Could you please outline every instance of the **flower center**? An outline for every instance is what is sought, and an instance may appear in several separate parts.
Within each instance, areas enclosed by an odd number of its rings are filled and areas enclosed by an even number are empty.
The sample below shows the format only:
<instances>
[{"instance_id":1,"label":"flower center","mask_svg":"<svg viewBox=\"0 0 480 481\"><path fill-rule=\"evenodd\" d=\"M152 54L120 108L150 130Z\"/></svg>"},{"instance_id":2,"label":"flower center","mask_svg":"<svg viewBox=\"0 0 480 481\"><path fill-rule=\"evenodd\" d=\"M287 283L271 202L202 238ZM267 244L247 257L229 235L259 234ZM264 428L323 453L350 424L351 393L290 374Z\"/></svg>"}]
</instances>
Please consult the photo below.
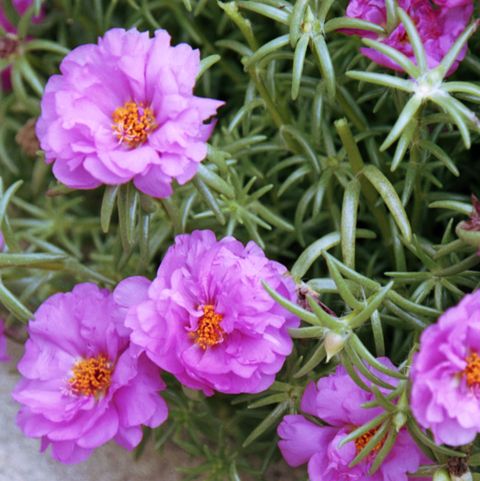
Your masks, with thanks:
<instances>
[{"instance_id":1,"label":"flower center","mask_svg":"<svg viewBox=\"0 0 480 481\"><path fill-rule=\"evenodd\" d=\"M204 315L199 320L197 330L191 333L191 334L195 342L203 349L207 349L207 348L223 342L224 338L224 332L220 324L223 318L222 314L215 313L214 306L210 304L203 306Z\"/></svg>"},{"instance_id":2,"label":"flower center","mask_svg":"<svg viewBox=\"0 0 480 481\"><path fill-rule=\"evenodd\" d=\"M143 103L137 103L132 101L128 101L122 106L117 108L113 113L112 118L114 123L112 127L114 133L119 140L132 148L137 147L145 142L150 134L158 127L153 111L150 107L145 107Z\"/></svg>"},{"instance_id":3,"label":"flower center","mask_svg":"<svg viewBox=\"0 0 480 481\"><path fill-rule=\"evenodd\" d=\"M370 441L377 432L379 428L373 428L354 440L357 454L361 452ZM380 450L385 440L385 436L383 439L379 441L377 445L373 449L371 454L376 452Z\"/></svg>"},{"instance_id":4,"label":"flower center","mask_svg":"<svg viewBox=\"0 0 480 481\"><path fill-rule=\"evenodd\" d=\"M86 396L96 396L107 391L111 383L112 368L112 364L105 356L101 355L94 358L83 359L75 364L73 368L73 375L68 381L74 394Z\"/></svg>"},{"instance_id":5,"label":"flower center","mask_svg":"<svg viewBox=\"0 0 480 481\"><path fill-rule=\"evenodd\" d=\"M463 374L469 387L474 387L480 385L480 359L479 355L476 352L470 353L466 359L467 365L463 372Z\"/></svg>"}]
</instances>

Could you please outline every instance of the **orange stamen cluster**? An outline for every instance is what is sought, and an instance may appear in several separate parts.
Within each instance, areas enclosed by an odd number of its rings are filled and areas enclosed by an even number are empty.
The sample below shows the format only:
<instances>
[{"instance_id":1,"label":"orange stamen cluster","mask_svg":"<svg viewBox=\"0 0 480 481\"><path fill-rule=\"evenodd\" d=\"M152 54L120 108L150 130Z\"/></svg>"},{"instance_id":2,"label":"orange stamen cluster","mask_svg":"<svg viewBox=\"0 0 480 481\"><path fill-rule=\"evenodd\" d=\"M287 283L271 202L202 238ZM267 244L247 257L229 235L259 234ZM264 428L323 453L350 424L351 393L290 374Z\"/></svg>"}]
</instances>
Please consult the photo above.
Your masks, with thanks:
<instances>
[{"instance_id":1,"label":"orange stamen cluster","mask_svg":"<svg viewBox=\"0 0 480 481\"><path fill-rule=\"evenodd\" d=\"M202 349L206 349L224 341L224 332L220 324L223 318L221 314L216 313L213 305L205 305L203 308L203 316L199 319L197 330L191 333L195 341Z\"/></svg>"},{"instance_id":2,"label":"orange stamen cluster","mask_svg":"<svg viewBox=\"0 0 480 481\"><path fill-rule=\"evenodd\" d=\"M147 139L150 133L154 131L157 127L155 116L151 108L144 106L142 102L138 104L132 101L127 101L122 107L118 107L113 113L112 118L114 123L112 127L115 134L120 141L128 145L129 147L134 148L144 143Z\"/></svg>"},{"instance_id":3,"label":"orange stamen cluster","mask_svg":"<svg viewBox=\"0 0 480 481\"><path fill-rule=\"evenodd\" d=\"M370 441L374 435L375 435L379 428L373 428L362 435L355 439L355 443L356 449L357 454L361 452ZM383 445L385 438L383 438L372 450L371 454L376 452L380 450Z\"/></svg>"},{"instance_id":4,"label":"orange stamen cluster","mask_svg":"<svg viewBox=\"0 0 480 481\"><path fill-rule=\"evenodd\" d=\"M477 353L473 352L473 353L469 354L466 359L467 365L463 372L463 374L469 387L478 386L480 385L480 357Z\"/></svg>"},{"instance_id":5,"label":"orange stamen cluster","mask_svg":"<svg viewBox=\"0 0 480 481\"><path fill-rule=\"evenodd\" d=\"M72 392L77 395L92 396L96 397L107 390L111 384L112 368L112 364L102 354L101 356L81 360L75 364L72 370L73 374L69 381Z\"/></svg>"}]
</instances>

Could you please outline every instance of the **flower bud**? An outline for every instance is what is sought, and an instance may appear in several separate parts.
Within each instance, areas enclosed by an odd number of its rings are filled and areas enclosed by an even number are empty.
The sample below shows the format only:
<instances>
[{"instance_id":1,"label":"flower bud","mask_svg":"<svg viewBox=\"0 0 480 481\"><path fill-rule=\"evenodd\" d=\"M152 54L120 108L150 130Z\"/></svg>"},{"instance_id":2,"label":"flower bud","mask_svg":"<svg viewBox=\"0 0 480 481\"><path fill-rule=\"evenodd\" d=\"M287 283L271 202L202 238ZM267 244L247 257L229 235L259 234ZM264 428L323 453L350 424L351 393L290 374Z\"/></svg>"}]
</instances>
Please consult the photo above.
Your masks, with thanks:
<instances>
[{"instance_id":1,"label":"flower bud","mask_svg":"<svg viewBox=\"0 0 480 481\"><path fill-rule=\"evenodd\" d=\"M342 350L348 337L345 333L337 333L333 331L328 331L325 337L324 342L324 346L326 351L327 357L327 362L336 354Z\"/></svg>"},{"instance_id":2,"label":"flower bud","mask_svg":"<svg viewBox=\"0 0 480 481\"><path fill-rule=\"evenodd\" d=\"M400 411L395 414L395 415L393 419L393 423L396 430L398 432L403 428L407 421L407 417L405 413L401 411Z\"/></svg>"},{"instance_id":3,"label":"flower bud","mask_svg":"<svg viewBox=\"0 0 480 481\"><path fill-rule=\"evenodd\" d=\"M464 242L480 250L480 201L475 195L471 195L471 200L473 209L469 220L460 222L456 227L456 233L459 238Z\"/></svg>"},{"instance_id":4,"label":"flower bud","mask_svg":"<svg viewBox=\"0 0 480 481\"><path fill-rule=\"evenodd\" d=\"M434 474L432 478L432 481L452 481L449 474L447 470L442 468L443 469L438 469Z\"/></svg>"},{"instance_id":5,"label":"flower bud","mask_svg":"<svg viewBox=\"0 0 480 481\"><path fill-rule=\"evenodd\" d=\"M480 249L480 230L472 230L468 228L469 222L463 221L457 224L455 231L457 235L463 242L476 248L476 249Z\"/></svg>"}]
</instances>

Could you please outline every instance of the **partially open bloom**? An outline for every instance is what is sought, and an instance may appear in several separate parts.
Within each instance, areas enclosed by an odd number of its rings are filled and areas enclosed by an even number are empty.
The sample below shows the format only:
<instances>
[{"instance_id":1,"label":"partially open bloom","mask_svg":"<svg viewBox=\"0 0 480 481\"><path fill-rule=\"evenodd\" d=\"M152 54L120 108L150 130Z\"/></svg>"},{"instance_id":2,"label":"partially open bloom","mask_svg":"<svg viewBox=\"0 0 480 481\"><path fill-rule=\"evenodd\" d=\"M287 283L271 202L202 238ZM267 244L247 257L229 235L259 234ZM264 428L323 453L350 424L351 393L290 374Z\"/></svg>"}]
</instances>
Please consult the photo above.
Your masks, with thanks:
<instances>
[{"instance_id":1,"label":"partially open bloom","mask_svg":"<svg viewBox=\"0 0 480 481\"><path fill-rule=\"evenodd\" d=\"M471 198L472 206L472 211L469 220L465 221L462 221L458 223L455 230L459 238L467 244L471 245L477 249L477 252L480 256L480 201L476 195L472 194Z\"/></svg>"},{"instance_id":2,"label":"partially open bloom","mask_svg":"<svg viewBox=\"0 0 480 481\"><path fill-rule=\"evenodd\" d=\"M157 427L167 418L167 408L165 402L157 393L165 387L158 373L158 368L129 344L128 332L123 325L124 309L115 303L111 293L92 284L78 284L72 292L55 294L44 302L35 313L35 318L29 324L29 339L26 344L25 353L18 367L22 377L12 396L22 405L17 421L25 435L41 439L42 451L52 444L52 454L55 459L67 463L79 462L87 458L93 450L112 439L129 450L138 445L142 437L142 425Z\"/></svg>"},{"instance_id":3,"label":"partially open bloom","mask_svg":"<svg viewBox=\"0 0 480 481\"><path fill-rule=\"evenodd\" d=\"M0 321L0 362L4 362L9 360L9 357L7 353L7 345L6 338L4 334L4 322L1 318Z\"/></svg>"},{"instance_id":4,"label":"partially open bloom","mask_svg":"<svg viewBox=\"0 0 480 481\"><path fill-rule=\"evenodd\" d=\"M168 197L172 192L172 180L184 184L195 175L199 164L207 155L206 143L215 123L205 123L223 102L194 96L192 92L200 66L199 52L186 44L170 47L170 36L165 30L156 30L154 38L150 38L148 32L141 33L136 30L111 29L96 44L79 46L67 55L60 66L61 74L52 76L46 87L41 106L42 112L37 124L37 134L48 163L54 163L53 172L59 181L72 188L91 189L103 184L116 185L132 181L139 190L155 197Z\"/></svg>"},{"instance_id":5,"label":"partially open bloom","mask_svg":"<svg viewBox=\"0 0 480 481\"><path fill-rule=\"evenodd\" d=\"M443 443L455 446L463 445L472 442L480 431L480 290L462 298L459 304L443 313L436 324L430 326L422 333L419 352L414 359L412 370L411 408L415 417L422 426L431 430L437 443Z\"/></svg>"},{"instance_id":6,"label":"partially open bloom","mask_svg":"<svg viewBox=\"0 0 480 481\"><path fill-rule=\"evenodd\" d=\"M440 8L434 7L430 0L399 0L398 4L409 14L415 24L425 49L429 68L434 68L440 63L468 24L473 12L473 1L436 1ZM387 16L385 1L375 0L351 0L346 12L348 16L369 21L386 28ZM397 24L394 29L388 32L386 37L375 39L400 51L416 64L416 62L411 44L403 24ZM401 70L400 66L378 51L368 48L361 48L362 53L376 63L395 70ZM355 30L348 30L344 33L359 35L372 38L377 37L370 32ZM465 47L448 73L453 73L467 52Z\"/></svg>"},{"instance_id":7,"label":"partially open bloom","mask_svg":"<svg viewBox=\"0 0 480 481\"><path fill-rule=\"evenodd\" d=\"M286 298L296 300L295 284L282 265L267 258L262 250L253 242L244 245L230 236L217 241L212 231L196 231L191 234L177 236L174 244L167 252L152 283L143 278L130 278L121 283L117 289L136 293L138 304L130 309L125 324L133 330L131 337L132 342L142 347L150 358L163 369L173 374L185 386L195 389L202 389L208 396L215 391L226 393L255 393L265 390L274 382L275 376L292 350L292 342L287 329L298 326L299 320L276 303L263 288L262 280Z\"/></svg>"},{"instance_id":8,"label":"partially open bloom","mask_svg":"<svg viewBox=\"0 0 480 481\"><path fill-rule=\"evenodd\" d=\"M472 194L471 198L472 206L472 210L469 221L463 221L463 229L471 231L480 231L480 201L476 195Z\"/></svg>"},{"instance_id":9,"label":"partially open bloom","mask_svg":"<svg viewBox=\"0 0 480 481\"><path fill-rule=\"evenodd\" d=\"M368 474L376 455L385 441L384 438L363 461L351 468L349 465L376 433L379 428L375 428L343 446L338 445L350 432L363 425L382 413L381 408L363 408L362 404L372 401L375 397L371 393L364 391L354 383L343 367L339 366L334 373L308 385L302 398L301 407L303 412L321 419L328 425L322 426L306 419L303 415L286 415L278 429L280 451L288 464L294 468L308 462L309 481L408 481L408 473L414 473L425 459L407 431L403 427L398 434L393 447L378 470L372 475ZM375 374L392 385L396 384L395 380L379 373ZM378 359L388 367L395 369L388 359ZM369 383L365 378L364 382Z\"/></svg>"}]
</instances>

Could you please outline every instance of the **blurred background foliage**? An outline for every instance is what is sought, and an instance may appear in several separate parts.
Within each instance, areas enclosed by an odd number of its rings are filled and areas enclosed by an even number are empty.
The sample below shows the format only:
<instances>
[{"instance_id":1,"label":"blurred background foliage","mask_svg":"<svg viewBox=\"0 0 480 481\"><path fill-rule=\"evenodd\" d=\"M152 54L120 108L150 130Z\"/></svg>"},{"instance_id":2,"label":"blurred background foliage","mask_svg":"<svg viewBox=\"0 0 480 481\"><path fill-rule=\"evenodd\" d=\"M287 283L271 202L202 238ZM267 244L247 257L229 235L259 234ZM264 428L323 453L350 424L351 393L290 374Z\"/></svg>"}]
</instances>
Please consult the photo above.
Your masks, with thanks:
<instances>
[{"instance_id":1,"label":"blurred background foliage","mask_svg":"<svg viewBox=\"0 0 480 481\"><path fill-rule=\"evenodd\" d=\"M408 409L408 367L420 332L448 307L479 285L477 244L458 237L454 227L472 213L470 194L479 192L480 116L480 36L473 25L456 47L469 40L469 53L452 80L461 79L469 85L450 85L451 103L440 105L434 95L421 98L416 106L416 87L438 72L418 71L381 77L382 70L360 54L361 38L343 35L339 30L357 26L345 17L346 0L239 0L228 2L205 0L37 0L22 18L17 17L9 0L1 0L12 22L19 26L17 50L0 61L0 68L11 68L12 88L0 92L0 161L1 165L0 220L7 247L0 255L0 298L11 336L21 341L26 335L21 325L45 298L80 281L94 281L109 288L128 275L152 276L175 234L208 227L220 236L233 235L243 241L253 240L290 269L299 286L299 306L272 295L303 319L302 327L291 331L297 345L276 383L262 395L206 398L182 388L168 376L169 423L145 436L159 448L170 439L195 457L199 467L185 469L186 479L264 479L273 461L279 458L273 430L284 413L296 412L306 381L318 379L341 361L357 383L356 369L365 374L365 363L382 370L374 357L388 355L400 368L400 385L387 396L374 387L375 403L385 408L385 415L377 422L393 433L405 424L436 464L425 475L463 453L436 446L417 426ZM157 201L135 191L132 185L102 188L92 191L72 191L56 183L32 133L44 85L69 49L93 41L111 27L169 30L175 44L183 41L201 49L202 67L195 94L225 100L206 158L194 181L176 189L172 198ZM43 7L47 13L41 23L30 20ZM384 386L375 374L367 375L376 387ZM359 27L376 31L380 27L365 23ZM469 464L476 465L475 447ZM415 45L415 32L408 32Z\"/></svg>"}]
</instances>

